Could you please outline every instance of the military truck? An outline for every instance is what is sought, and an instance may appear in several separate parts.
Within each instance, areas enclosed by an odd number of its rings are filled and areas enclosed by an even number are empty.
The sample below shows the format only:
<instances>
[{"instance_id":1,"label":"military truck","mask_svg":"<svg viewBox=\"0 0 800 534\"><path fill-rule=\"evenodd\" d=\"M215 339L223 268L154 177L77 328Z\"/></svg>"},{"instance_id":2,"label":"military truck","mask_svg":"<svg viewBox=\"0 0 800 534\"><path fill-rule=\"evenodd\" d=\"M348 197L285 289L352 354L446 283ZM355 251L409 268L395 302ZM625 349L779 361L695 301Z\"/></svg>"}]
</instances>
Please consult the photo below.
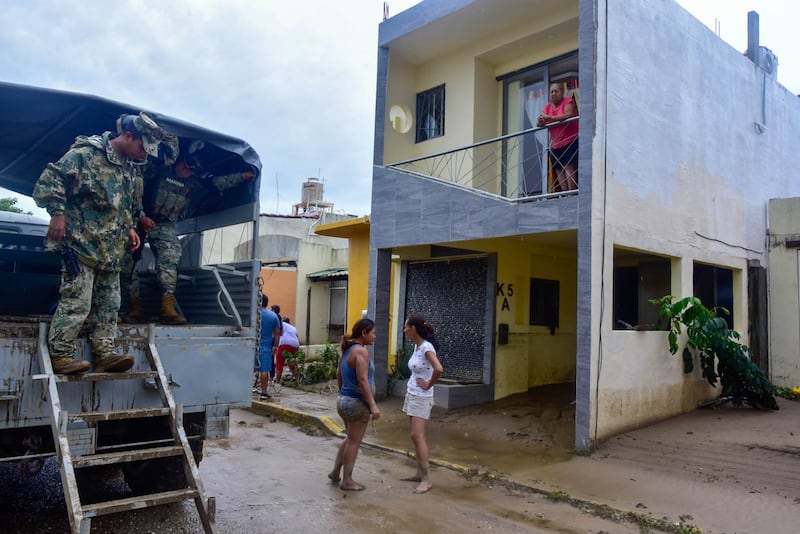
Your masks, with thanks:
<instances>
[{"instance_id":1,"label":"military truck","mask_svg":"<svg viewBox=\"0 0 800 534\"><path fill-rule=\"evenodd\" d=\"M136 361L130 373L90 373L71 378L52 374L45 335L58 299L62 266L60 257L43 249L48 220L34 216L0 211L0 461L16 461L29 473L35 473L47 457L58 457L73 532L89 532L91 517L163 502L194 498L207 531L213 531L213 501L204 496L197 472L204 440L228 437L229 408L250 406L254 356L257 350L260 289L258 243L260 163L257 153L245 141L146 109L166 131L186 142L202 141L202 150L196 154L209 176L253 170L257 177L222 193L210 187L191 199L190 207L177 225L183 249L175 298L189 324L176 326L158 324L160 295L152 253L145 247L139 267L141 295L151 319L141 324L119 324L118 353L133 353ZM117 116L144 110L95 96L0 82L0 186L22 195L31 195L36 180L48 162L59 160L78 135L90 135L113 129ZM107 503L97 502L81 482L112 468L123 471L132 496ZM236 256L211 263L208 247L233 234L237 236ZM76 357L92 361L90 346L82 332ZM237 232L222 230L234 226Z\"/></svg>"}]
</instances>

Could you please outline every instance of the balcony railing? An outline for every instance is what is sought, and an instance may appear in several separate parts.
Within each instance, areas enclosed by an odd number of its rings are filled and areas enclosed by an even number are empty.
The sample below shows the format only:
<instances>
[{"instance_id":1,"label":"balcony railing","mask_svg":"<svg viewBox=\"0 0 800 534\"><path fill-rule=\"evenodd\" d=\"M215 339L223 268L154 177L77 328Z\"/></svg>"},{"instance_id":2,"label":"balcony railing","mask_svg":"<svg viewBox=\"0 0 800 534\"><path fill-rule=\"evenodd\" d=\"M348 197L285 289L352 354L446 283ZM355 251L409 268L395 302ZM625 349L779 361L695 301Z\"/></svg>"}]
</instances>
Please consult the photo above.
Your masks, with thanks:
<instances>
[{"instance_id":1,"label":"balcony railing","mask_svg":"<svg viewBox=\"0 0 800 534\"><path fill-rule=\"evenodd\" d=\"M554 162L549 151L549 128L579 120L578 116L542 127L537 127L491 139L467 146L417 158L391 163L387 167L418 176L442 181L485 195L512 201L524 201L578 194L578 188L560 191L555 178ZM576 175L577 181L577 161L575 161Z\"/></svg>"}]
</instances>

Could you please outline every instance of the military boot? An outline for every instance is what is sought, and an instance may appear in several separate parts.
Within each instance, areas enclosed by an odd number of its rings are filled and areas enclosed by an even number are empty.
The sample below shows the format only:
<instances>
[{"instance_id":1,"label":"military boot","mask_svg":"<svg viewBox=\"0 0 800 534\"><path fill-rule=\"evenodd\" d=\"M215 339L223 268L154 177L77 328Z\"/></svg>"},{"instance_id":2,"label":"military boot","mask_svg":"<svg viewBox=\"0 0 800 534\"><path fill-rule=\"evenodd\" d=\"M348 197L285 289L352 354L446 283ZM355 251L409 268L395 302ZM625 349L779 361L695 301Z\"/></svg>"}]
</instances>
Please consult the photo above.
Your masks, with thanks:
<instances>
[{"instance_id":1,"label":"military boot","mask_svg":"<svg viewBox=\"0 0 800 534\"><path fill-rule=\"evenodd\" d=\"M141 297L130 298L128 314L122 317L122 323L142 323L146 322L147 318L145 314Z\"/></svg>"},{"instance_id":2,"label":"military boot","mask_svg":"<svg viewBox=\"0 0 800 534\"><path fill-rule=\"evenodd\" d=\"M54 373L57 374L67 375L80 374L88 371L91 366L88 361L80 360L70 357L58 357L51 360Z\"/></svg>"},{"instance_id":3,"label":"military boot","mask_svg":"<svg viewBox=\"0 0 800 534\"><path fill-rule=\"evenodd\" d=\"M124 355L111 355L95 359L94 372L98 373L111 372L123 372L129 370L132 366L134 362L134 357L128 353Z\"/></svg>"},{"instance_id":4,"label":"military boot","mask_svg":"<svg viewBox=\"0 0 800 534\"><path fill-rule=\"evenodd\" d=\"M176 300L174 294L170 293L166 293L162 297L160 314L162 323L166 324L179 325L185 324L188 322L185 317L178 312L176 308Z\"/></svg>"}]
</instances>

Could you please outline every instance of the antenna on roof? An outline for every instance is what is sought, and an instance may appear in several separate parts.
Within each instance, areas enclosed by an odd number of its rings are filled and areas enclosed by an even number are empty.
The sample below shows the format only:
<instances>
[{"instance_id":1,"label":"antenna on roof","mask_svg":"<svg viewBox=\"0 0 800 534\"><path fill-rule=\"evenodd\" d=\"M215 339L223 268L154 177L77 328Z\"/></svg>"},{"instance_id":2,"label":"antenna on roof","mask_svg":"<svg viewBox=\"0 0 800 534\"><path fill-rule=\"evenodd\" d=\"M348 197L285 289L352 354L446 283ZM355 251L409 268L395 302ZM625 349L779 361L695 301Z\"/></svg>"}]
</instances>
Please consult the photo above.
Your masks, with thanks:
<instances>
[{"instance_id":1,"label":"antenna on roof","mask_svg":"<svg viewBox=\"0 0 800 534\"><path fill-rule=\"evenodd\" d=\"M389 5L388 1L384 1L383 6L383 20L385 21L389 16Z\"/></svg>"}]
</instances>

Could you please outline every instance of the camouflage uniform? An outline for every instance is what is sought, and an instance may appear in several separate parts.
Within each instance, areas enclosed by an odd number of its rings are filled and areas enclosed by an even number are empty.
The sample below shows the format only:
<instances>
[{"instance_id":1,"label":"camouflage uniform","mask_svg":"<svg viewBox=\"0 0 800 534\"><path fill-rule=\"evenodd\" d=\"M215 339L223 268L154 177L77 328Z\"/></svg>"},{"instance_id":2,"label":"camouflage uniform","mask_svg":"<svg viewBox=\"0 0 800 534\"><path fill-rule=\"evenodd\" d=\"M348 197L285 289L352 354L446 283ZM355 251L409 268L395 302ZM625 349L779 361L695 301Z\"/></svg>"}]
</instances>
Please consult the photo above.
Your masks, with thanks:
<instances>
[{"instance_id":1,"label":"camouflage uniform","mask_svg":"<svg viewBox=\"0 0 800 534\"><path fill-rule=\"evenodd\" d=\"M75 352L75 340L85 319L89 318L95 323L90 338L95 359L113 355L117 313L120 303L119 269L129 240L128 231L134 227L133 212L141 203L143 184L139 168L116 153L110 144L111 132L89 137L79 136L70 149L58 162L49 164L35 184L33 196L38 206L46 209L50 215L64 215L67 223L64 243L46 242L46 248L58 251L67 244L75 251L80 269L76 275L62 269L61 298L52 320L48 338L51 358L72 358Z\"/></svg>"},{"instance_id":2,"label":"camouflage uniform","mask_svg":"<svg viewBox=\"0 0 800 534\"><path fill-rule=\"evenodd\" d=\"M245 181L241 173L211 177L207 186L201 178L194 176L187 178L176 177L173 165L156 167L145 171L144 182L144 213L154 221L155 225L147 237L156 260L157 277L163 294L176 292L178 265L183 251L175 229L175 223L185 215L191 200L209 186L219 191L231 188ZM134 264L133 254L127 252L122 271L122 288L131 299L139 298L139 287L138 270Z\"/></svg>"}]
</instances>

